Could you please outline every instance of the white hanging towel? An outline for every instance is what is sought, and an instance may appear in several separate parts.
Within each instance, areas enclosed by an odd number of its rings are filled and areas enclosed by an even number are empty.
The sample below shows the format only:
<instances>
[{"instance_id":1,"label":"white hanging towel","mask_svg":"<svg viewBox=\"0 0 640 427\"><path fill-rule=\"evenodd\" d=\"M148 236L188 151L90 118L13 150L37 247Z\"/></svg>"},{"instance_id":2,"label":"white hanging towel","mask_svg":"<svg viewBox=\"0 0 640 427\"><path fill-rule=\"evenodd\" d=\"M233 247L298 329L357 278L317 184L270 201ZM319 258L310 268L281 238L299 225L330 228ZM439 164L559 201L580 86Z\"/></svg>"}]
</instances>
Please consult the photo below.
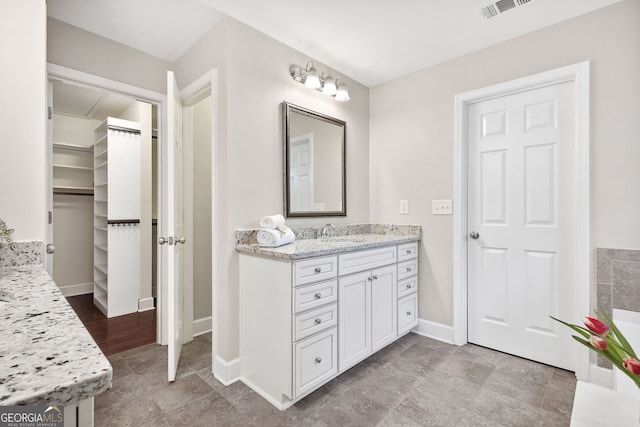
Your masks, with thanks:
<instances>
[{"instance_id":1,"label":"white hanging towel","mask_svg":"<svg viewBox=\"0 0 640 427\"><path fill-rule=\"evenodd\" d=\"M293 242L295 239L295 235L291 229L286 226L282 226L274 229L262 229L258 232L257 237L258 242L259 246L264 247L277 247Z\"/></svg>"},{"instance_id":2,"label":"white hanging towel","mask_svg":"<svg viewBox=\"0 0 640 427\"><path fill-rule=\"evenodd\" d=\"M260 227L267 229L274 229L285 225L285 218L280 214L271 215L263 217L260 221Z\"/></svg>"}]
</instances>

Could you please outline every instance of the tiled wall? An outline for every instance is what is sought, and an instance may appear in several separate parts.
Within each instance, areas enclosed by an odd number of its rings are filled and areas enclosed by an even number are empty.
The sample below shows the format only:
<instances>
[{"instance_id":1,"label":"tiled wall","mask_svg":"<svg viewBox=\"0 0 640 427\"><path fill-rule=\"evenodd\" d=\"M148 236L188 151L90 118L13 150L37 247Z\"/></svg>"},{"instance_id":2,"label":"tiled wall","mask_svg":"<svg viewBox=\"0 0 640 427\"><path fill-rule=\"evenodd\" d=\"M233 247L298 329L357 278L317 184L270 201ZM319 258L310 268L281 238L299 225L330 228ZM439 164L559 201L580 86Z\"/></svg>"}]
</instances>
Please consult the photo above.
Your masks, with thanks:
<instances>
[{"instance_id":1,"label":"tiled wall","mask_svg":"<svg viewBox=\"0 0 640 427\"><path fill-rule=\"evenodd\" d=\"M610 316L613 308L640 312L640 250L617 249L597 248L596 253L596 271L597 295L596 308L602 307ZM611 367L610 362L599 356L597 365L605 367Z\"/></svg>"}]
</instances>

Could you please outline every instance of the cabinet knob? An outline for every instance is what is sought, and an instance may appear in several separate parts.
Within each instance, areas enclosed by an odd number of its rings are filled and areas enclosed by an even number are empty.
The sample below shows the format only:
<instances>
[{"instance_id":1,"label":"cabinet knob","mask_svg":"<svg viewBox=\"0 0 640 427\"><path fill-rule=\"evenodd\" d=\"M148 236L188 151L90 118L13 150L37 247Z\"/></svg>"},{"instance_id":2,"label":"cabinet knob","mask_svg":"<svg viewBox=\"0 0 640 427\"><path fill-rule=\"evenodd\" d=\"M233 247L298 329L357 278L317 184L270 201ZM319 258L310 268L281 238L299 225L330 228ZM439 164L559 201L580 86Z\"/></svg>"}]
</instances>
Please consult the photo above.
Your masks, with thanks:
<instances>
[{"instance_id":1,"label":"cabinet knob","mask_svg":"<svg viewBox=\"0 0 640 427\"><path fill-rule=\"evenodd\" d=\"M315 299L320 299L321 297L321 293L316 293L314 296Z\"/></svg>"},{"instance_id":2,"label":"cabinet knob","mask_svg":"<svg viewBox=\"0 0 640 427\"><path fill-rule=\"evenodd\" d=\"M373 275L372 278L373 280L377 280L378 278L378 276L377 275Z\"/></svg>"},{"instance_id":3,"label":"cabinet knob","mask_svg":"<svg viewBox=\"0 0 640 427\"><path fill-rule=\"evenodd\" d=\"M316 324L321 324L322 320L320 318L316 318L315 321Z\"/></svg>"},{"instance_id":4,"label":"cabinet knob","mask_svg":"<svg viewBox=\"0 0 640 427\"><path fill-rule=\"evenodd\" d=\"M373 278L372 277L368 277L367 280L369 281L373 281Z\"/></svg>"},{"instance_id":5,"label":"cabinet knob","mask_svg":"<svg viewBox=\"0 0 640 427\"><path fill-rule=\"evenodd\" d=\"M318 364L320 364L322 361L321 357L316 357L315 359L315 363Z\"/></svg>"},{"instance_id":6,"label":"cabinet knob","mask_svg":"<svg viewBox=\"0 0 640 427\"><path fill-rule=\"evenodd\" d=\"M407 311L406 315L407 313L407 316L411 316L412 314L412 312L411 311Z\"/></svg>"},{"instance_id":7,"label":"cabinet knob","mask_svg":"<svg viewBox=\"0 0 640 427\"><path fill-rule=\"evenodd\" d=\"M322 271L320 267L316 267L314 270L315 273L318 274L316 273L321 273L321 271Z\"/></svg>"}]
</instances>

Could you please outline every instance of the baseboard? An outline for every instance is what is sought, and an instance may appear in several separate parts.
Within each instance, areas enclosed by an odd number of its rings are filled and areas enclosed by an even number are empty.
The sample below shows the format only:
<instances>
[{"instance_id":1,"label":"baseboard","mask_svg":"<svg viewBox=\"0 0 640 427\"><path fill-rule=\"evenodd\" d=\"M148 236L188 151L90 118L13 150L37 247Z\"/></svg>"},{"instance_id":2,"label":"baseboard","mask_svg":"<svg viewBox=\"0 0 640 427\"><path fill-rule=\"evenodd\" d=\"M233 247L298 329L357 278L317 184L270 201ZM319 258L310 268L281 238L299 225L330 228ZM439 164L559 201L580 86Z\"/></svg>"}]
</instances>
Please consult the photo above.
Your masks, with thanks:
<instances>
[{"instance_id":1,"label":"baseboard","mask_svg":"<svg viewBox=\"0 0 640 427\"><path fill-rule=\"evenodd\" d=\"M154 297L150 297L148 298L139 299L138 307L138 312L142 312L152 310L155 308L154 303Z\"/></svg>"},{"instance_id":2,"label":"baseboard","mask_svg":"<svg viewBox=\"0 0 640 427\"><path fill-rule=\"evenodd\" d=\"M223 385L227 386L239 380L241 371L241 366L239 357L230 361L227 361L218 356L216 356L214 360L214 374L215 378L219 380Z\"/></svg>"},{"instance_id":3,"label":"baseboard","mask_svg":"<svg viewBox=\"0 0 640 427\"><path fill-rule=\"evenodd\" d=\"M58 286L64 297L68 297L81 295L93 293L93 285L94 287L93 281L89 283L85 283L75 284L70 285Z\"/></svg>"},{"instance_id":4,"label":"baseboard","mask_svg":"<svg viewBox=\"0 0 640 427\"><path fill-rule=\"evenodd\" d=\"M423 319L419 319L418 324L412 331L413 332L423 336L438 340L450 344L454 344L454 331L453 327L439 323Z\"/></svg>"},{"instance_id":5,"label":"baseboard","mask_svg":"<svg viewBox=\"0 0 640 427\"><path fill-rule=\"evenodd\" d=\"M199 319L195 319L193 323L193 337L200 335L211 332L212 330L212 318L213 317L209 316L204 318Z\"/></svg>"}]
</instances>

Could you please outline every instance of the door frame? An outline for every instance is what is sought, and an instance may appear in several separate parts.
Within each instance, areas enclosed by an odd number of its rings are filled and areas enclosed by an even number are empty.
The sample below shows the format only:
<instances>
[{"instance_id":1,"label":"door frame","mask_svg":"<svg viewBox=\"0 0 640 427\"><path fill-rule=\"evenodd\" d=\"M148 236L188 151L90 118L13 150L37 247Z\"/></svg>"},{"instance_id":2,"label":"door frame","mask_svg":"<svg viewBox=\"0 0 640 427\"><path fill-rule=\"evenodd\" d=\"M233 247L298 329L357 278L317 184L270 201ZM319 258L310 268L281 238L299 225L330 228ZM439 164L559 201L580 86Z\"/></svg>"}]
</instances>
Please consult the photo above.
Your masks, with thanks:
<instances>
[{"instance_id":1,"label":"door frame","mask_svg":"<svg viewBox=\"0 0 640 427\"><path fill-rule=\"evenodd\" d=\"M213 162L216 157L214 150L216 146L216 131L215 124L216 110L215 95L216 70L211 70L181 90L180 95L183 101L183 162L184 170L192 171L193 165L193 106L202 100L209 96L211 100L211 145L212 155L211 162L212 172L211 193L212 202L211 210L212 234L211 238L213 254L213 245L215 233L215 197L217 193L214 188L216 167ZM193 262L189 261L185 263L184 289L185 293L184 330L185 342L191 341L197 332L194 327L194 279ZM193 225L193 176L189 174L184 177L185 238L187 242L184 255L186 260L193 259L194 230ZM213 273L216 269L214 267L215 257L212 257L212 283L214 278ZM213 315L211 329L214 330ZM212 288L212 300L214 290ZM213 300L212 302L212 314L213 312Z\"/></svg>"},{"instance_id":2,"label":"door frame","mask_svg":"<svg viewBox=\"0 0 640 427\"><path fill-rule=\"evenodd\" d=\"M468 228L467 189L468 167L467 159L468 147L467 132L468 120L467 113L469 105L475 103L524 91L567 82L575 82L575 169L573 178L576 190L576 210L582 214L577 216L575 224L576 250L575 257L576 279L574 319L564 319L573 322L579 322L581 318L590 312L591 269L590 264L591 241L590 236L590 87L590 61L586 61L456 95L454 99L454 184L453 207L453 343L461 346L468 342L468 250ZM576 345L574 354L577 379L589 381L589 349Z\"/></svg>"},{"instance_id":3,"label":"door frame","mask_svg":"<svg viewBox=\"0 0 640 427\"><path fill-rule=\"evenodd\" d=\"M158 164L162 165L163 148L167 143L163 133L166 128L166 111L167 105L166 94L160 93L95 75L55 64L47 63L47 79L59 80L82 87L97 89L101 89L152 104L157 105L158 127L157 131L158 151ZM166 251L157 251L157 276L159 284L165 282L157 287L156 322L156 339L159 344L166 345L168 341L167 321L165 308L166 298L166 278L162 273L162 265L167 262ZM162 206L164 199L162 195L163 184L167 181L162 179L163 168L158 167L157 188L157 200L158 206ZM158 215L158 234L161 235L166 229L166 220L163 220L163 215Z\"/></svg>"},{"instance_id":4,"label":"door frame","mask_svg":"<svg viewBox=\"0 0 640 427\"><path fill-rule=\"evenodd\" d=\"M211 240L212 260L211 264L212 292L212 314L211 318L212 344L212 371L215 371L219 345L217 337L220 329L219 318L216 314L216 303L219 299L216 278L216 274L219 270L219 257L217 257L216 242L225 240L220 238L217 210L218 204L217 178L218 168L218 125L217 121L218 113L218 74L217 69L211 69L179 91L185 106L183 110L190 115L188 108L207 96L211 96L211 165L212 169L211 178ZM185 303L185 317L191 316L191 323L185 330L185 339L189 337L193 338L193 271L185 276L185 298L191 294L191 302ZM187 241L193 243L193 228L192 219L185 218L185 232ZM184 142L187 149L192 149L192 134L188 128ZM185 193L185 206L192 202L192 188ZM187 200L191 197L191 202Z\"/></svg>"}]
</instances>

